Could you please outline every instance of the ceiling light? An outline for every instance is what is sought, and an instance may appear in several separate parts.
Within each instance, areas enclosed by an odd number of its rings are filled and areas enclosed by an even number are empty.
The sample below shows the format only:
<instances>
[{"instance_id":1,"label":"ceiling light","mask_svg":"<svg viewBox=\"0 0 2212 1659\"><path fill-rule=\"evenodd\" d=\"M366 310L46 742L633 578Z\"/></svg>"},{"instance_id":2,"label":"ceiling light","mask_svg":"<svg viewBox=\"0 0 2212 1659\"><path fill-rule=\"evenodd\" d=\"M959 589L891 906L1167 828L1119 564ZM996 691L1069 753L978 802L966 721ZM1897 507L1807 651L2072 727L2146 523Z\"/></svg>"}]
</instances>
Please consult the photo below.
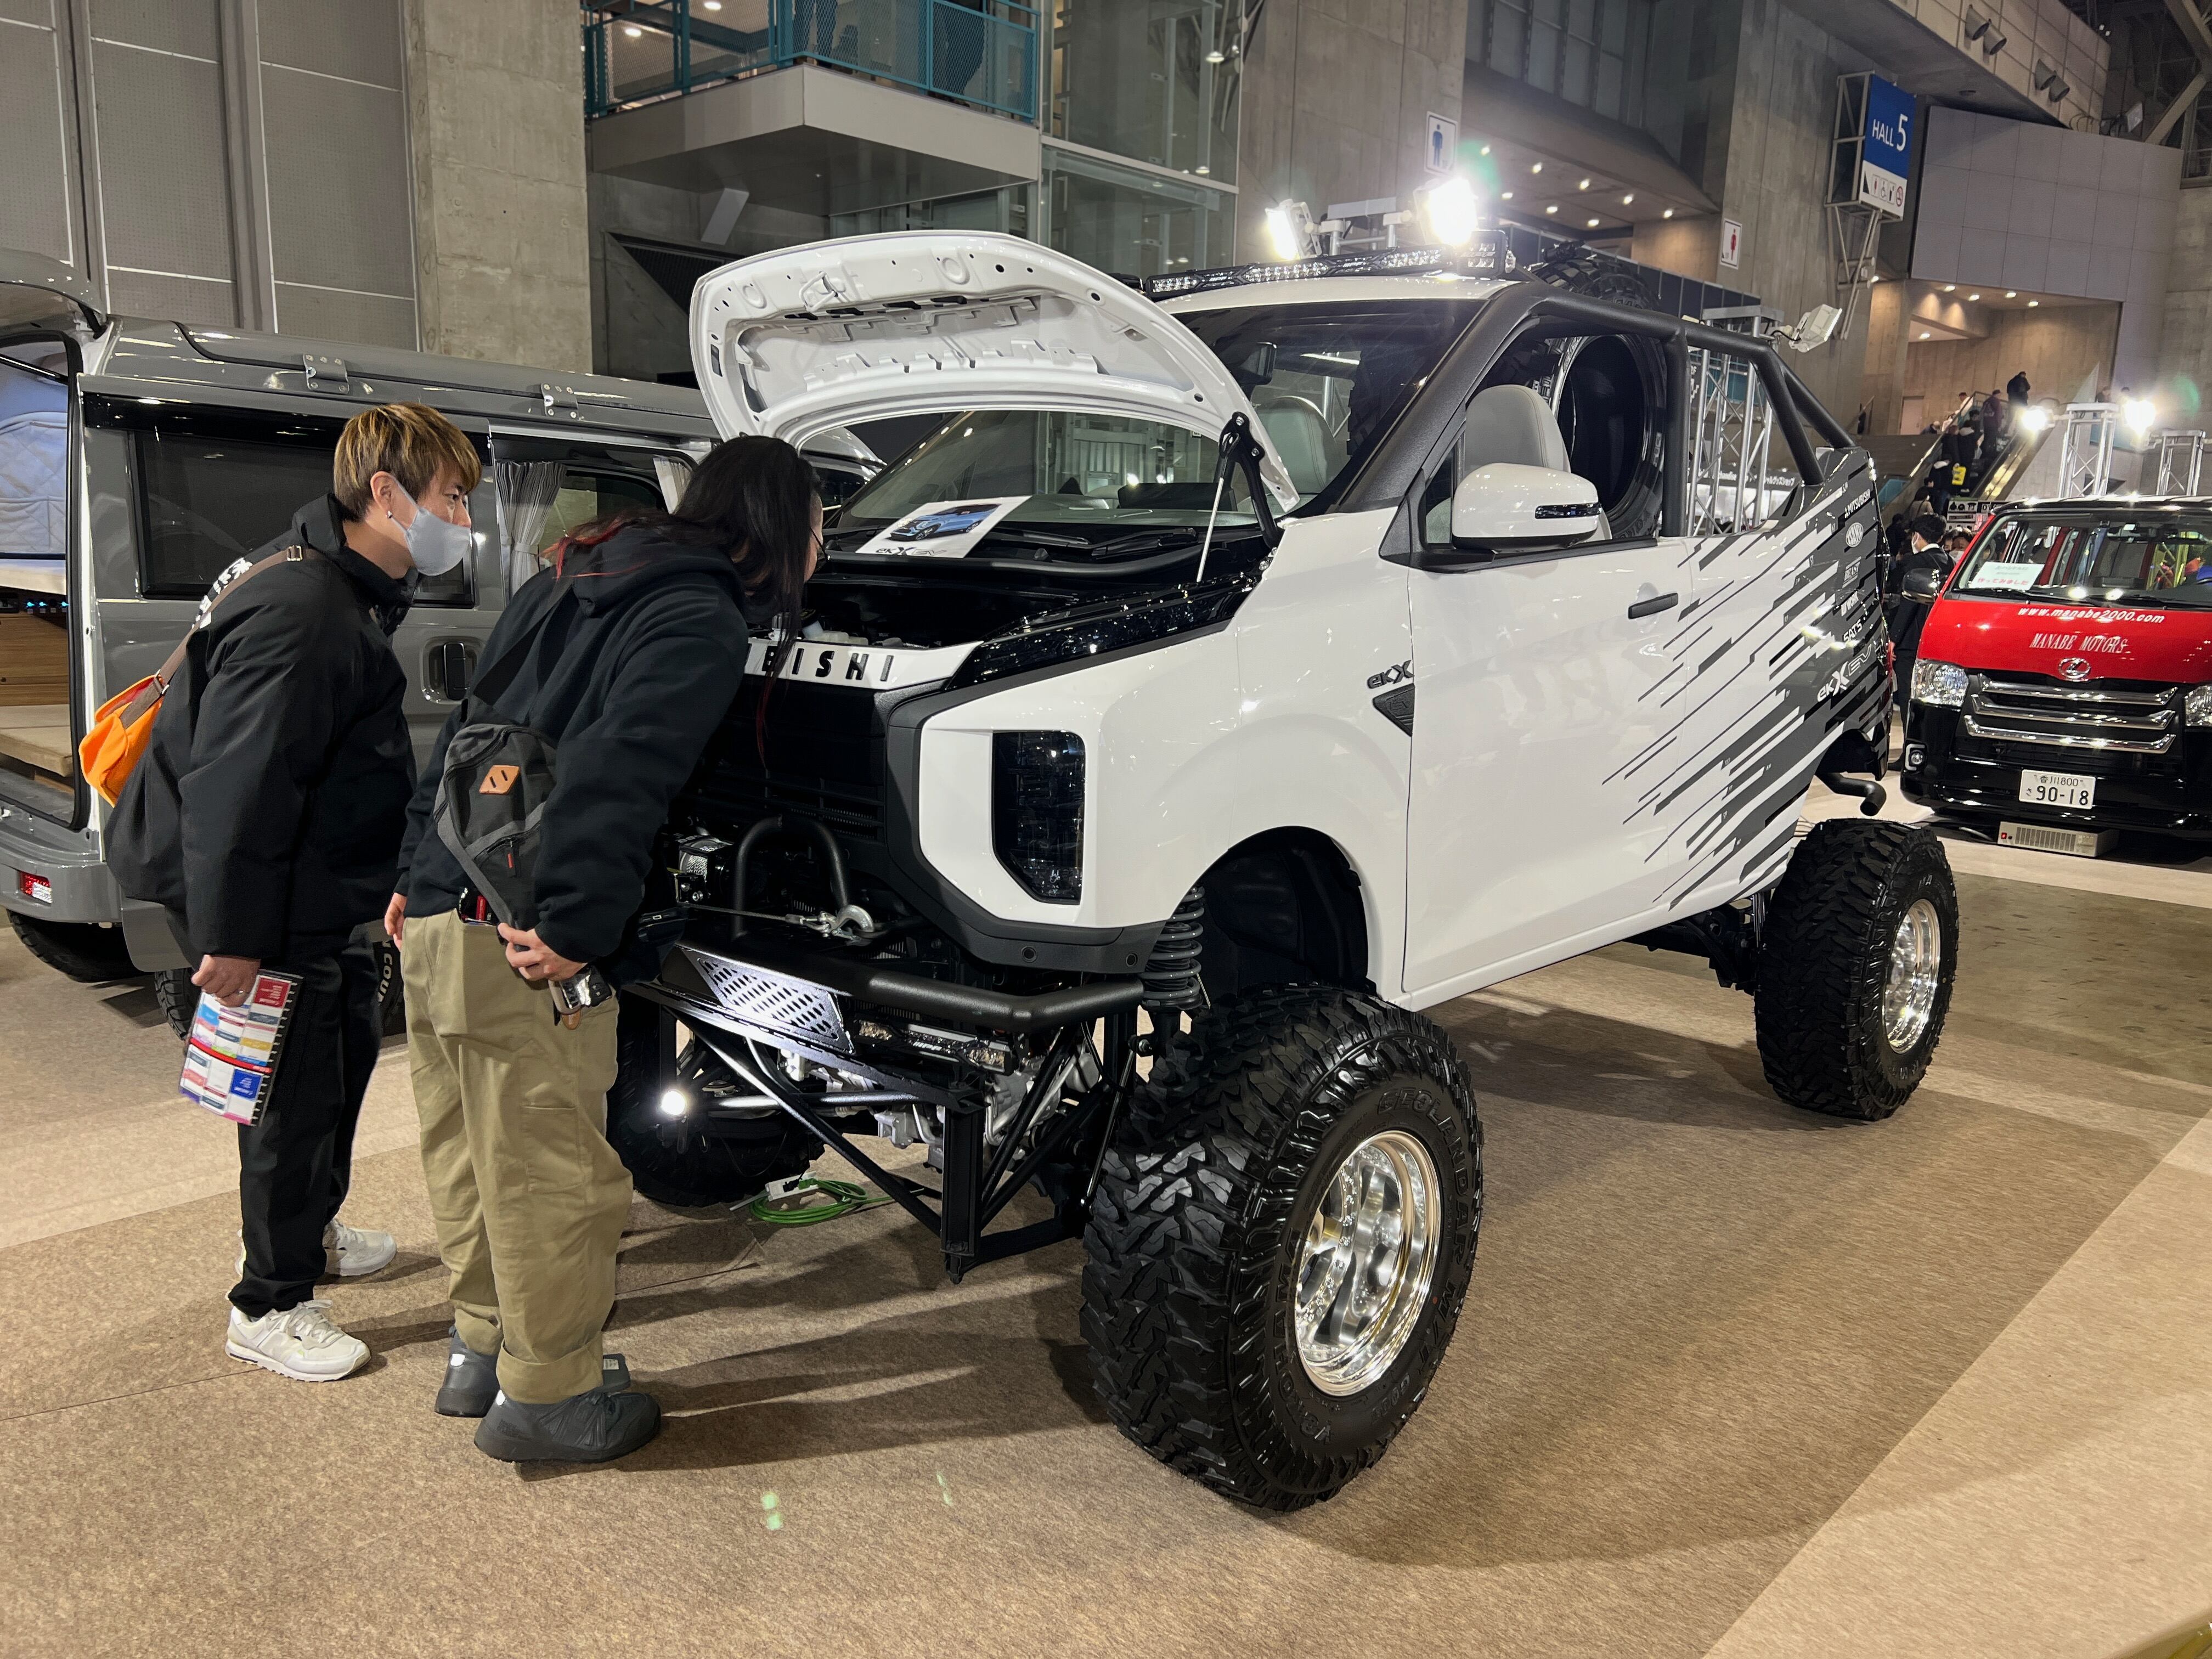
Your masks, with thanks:
<instances>
[{"instance_id":1,"label":"ceiling light","mask_svg":"<svg viewBox=\"0 0 2212 1659\"><path fill-rule=\"evenodd\" d=\"M1956 292L1956 284L1947 284L1943 291L1947 293Z\"/></svg>"},{"instance_id":2,"label":"ceiling light","mask_svg":"<svg viewBox=\"0 0 2212 1659\"><path fill-rule=\"evenodd\" d=\"M1510 191L1501 191L1501 199L1509 201L1514 199L1514 192Z\"/></svg>"},{"instance_id":3,"label":"ceiling light","mask_svg":"<svg viewBox=\"0 0 2212 1659\"><path fill-rule=\"evenodd\" d=\"M640 38L642 33L642 29L637 26L630 25L624 25L623 32L625 36L632 39Z\"/></svg>"},{"instance_id":4,"label":"ceiling light","mask_svg":"<svg viewBox=\"0 0 2212 1659\"><path fill-rule=\"evenodd\" d=\"M722 9L722 0L703 0L704 9L710 11L717 11Z\"/></svg>"},{"instance_id":5,"label":"ceiling light","mask_svg":"<svg viewBox=\"0 0 2212 1659\"><path fill-rule=\"evenodd\" d=\"M1675 210L1670 207L1662 210L1662 219L1670 219L1674 216Z\"/></svg>"},{"instance_id":6,"label":"ceiling light","mask_svg":"<svg viewBox=\"0 0 2212 1659\"><path fill-rule=\"evenodd\" d=\"M1555 204L1547 205L1545 210L1546 213L1551 215L1556 215L1559 210L1558 207Z\"/></svg>"},{"instance_id":7,"label":"ceiling light","mask_svg":"<svg viewBox=\"0 0 2212 1659\"><path fill-rule=\"evenodd\" d=\"M2005 296L2008 299L2015 299L2019 297L2018 291L2008 290Z\"/></svg>"},{"instance_id":8,"label":"ceiling light","mask_svg":"<svg viewBox=\"0 0 2212 1659\"><path fill-rule=\"evenodd\" d=\"M2035 308L2039 307L2039 300L2030 300L2027 303L2028 308Z\"/></svg>"},{"instance_id":9,"label":"ceiling light","mask_svg":"<svg viewBox=\"0 0 2212 1659\"><path fill-rule=\"evenodd\" d=\"M1530 171L1534 174L1540 174L1543 170L1543 164L1540 161L1532 165Z\"/></svg>"},{"instance_id":10,"label":"ceiling light","mask_svg":"<svg viewBox=\"0 0 2212 1659\"><path fill-rule=\"evenodd\" d=\"M1592 180L1587 177L1579 181L1578 189L1585 191L1589 190Z\"/></svg>"},{"instance_id":11,"label":"ceiling light","mask_svg":"<svg viewBox=\"0 0 2212 1659\"><path fill-rule=\"evenodd\" d=\"M1968 295L1968 301L1971 302L1978 302L1982 296L1978 293Z\"/></svg>"},{"instance_id":12,"label":"ceiling light","mask_svg":"<svg viewBox=\"0 0 2212 1659\"><path fill-rule=\"evenodd\" d=\"M1587 227L1590 228L1597 228L1601 222L1596 218L1592 218L1587 221Z\"/></svg>"},{"instance_id":13,"label":"ceiling light","mask_svg":"<svg viewBox=\"0 0 2212 1659\"><path fill-rule=\"evenodd\" d=\"M1491 145L1486 144L1480 147L1480 155L1486 156L1491 155Z\"/></svg>"},{"instance_id":14,"label":"ceiling light","mask_svg":"<svg viewBox=\"0 0 2212 1659\"><path fill-rule=\"evenodd\" d=\"M1209 64L1218 64L1225 61L1225 53L1217 49L1208 52L1206 56L1206 61Z\"/></svg>"},{"instance_id":15,"label":"ceiling light","mask_svg":"<svg viewBox=\"0 0 2212 1659\"><path fill-rule=\"evenodd\" d=\"M1931 337L1930 333L1926 331L1923 331L1918 337L1921 341L1928 341Z\"/></svg>"},{"instance_id":16,"label":"ceiling light","mask_svg":"<svg viewBox=\"0 0 2212 1659\"><path fill-rule=\"evenodd\" d=\"M1621 199L1624 206L1632 204L1635 199L1632 193L1624 194Z\"/></svg>"}]
</instances>

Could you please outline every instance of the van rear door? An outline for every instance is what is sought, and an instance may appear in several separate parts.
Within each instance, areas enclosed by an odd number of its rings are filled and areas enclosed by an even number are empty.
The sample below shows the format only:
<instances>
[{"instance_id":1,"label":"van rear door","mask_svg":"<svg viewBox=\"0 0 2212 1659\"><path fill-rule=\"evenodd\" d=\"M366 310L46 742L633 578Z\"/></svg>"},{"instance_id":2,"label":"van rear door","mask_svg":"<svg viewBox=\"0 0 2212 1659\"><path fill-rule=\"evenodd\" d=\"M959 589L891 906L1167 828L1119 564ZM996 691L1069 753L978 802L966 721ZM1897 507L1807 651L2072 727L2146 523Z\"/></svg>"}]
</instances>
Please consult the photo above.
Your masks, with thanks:
<instances>
[{"instance_id":1,"label":"van rear door","mask_svg":"<svg viewBox=\"0 0 2212 1659\"><path fill-rule=\"evenodd\" d=\"M0 798L64 823L81 823L86 804L76 776L74 746L84 712L73 697L70 547L73 507L75 380L85 349L106 325L87 283L68 268L34 256L0 251Z\"/></svg>"}]
</instances>

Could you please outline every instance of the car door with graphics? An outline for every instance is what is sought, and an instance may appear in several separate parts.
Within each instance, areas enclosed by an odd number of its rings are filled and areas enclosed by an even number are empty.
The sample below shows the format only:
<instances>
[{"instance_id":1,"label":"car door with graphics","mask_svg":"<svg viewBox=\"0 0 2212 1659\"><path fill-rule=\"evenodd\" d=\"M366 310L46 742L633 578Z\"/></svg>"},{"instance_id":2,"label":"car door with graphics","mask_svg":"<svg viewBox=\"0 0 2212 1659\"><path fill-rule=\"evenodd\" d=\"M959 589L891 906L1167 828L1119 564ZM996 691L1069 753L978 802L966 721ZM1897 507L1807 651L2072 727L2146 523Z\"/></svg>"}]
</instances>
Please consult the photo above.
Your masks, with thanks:
<instances>
[{"instance_id":1,"label":"car door with graphics","mask_svg":"<svg viewBox=\"0 0 2212 1659\"><path fill-rule=\"evenodd\" d=\"M1640 912L1664 884L1659 834L1648 815L1638 819L1636 768L1663 736L1657 708L1667 665L1656 644L1691 595L1694 565L1686 538L1664 534L1671 399L1680 392L1662 343L1549 321L1531 323L1499 356L1410 505L1409 596L1417 698L1410 785L1406 984L1413 992L1482 980L1571 955L1588 936ZM1557 543L1508 545L1479 540L1452 511L1473 476L1489 467L1573 474L1593 485L1599 510L1591 530L1571 519Z\"/></svg>"}]
</instances>

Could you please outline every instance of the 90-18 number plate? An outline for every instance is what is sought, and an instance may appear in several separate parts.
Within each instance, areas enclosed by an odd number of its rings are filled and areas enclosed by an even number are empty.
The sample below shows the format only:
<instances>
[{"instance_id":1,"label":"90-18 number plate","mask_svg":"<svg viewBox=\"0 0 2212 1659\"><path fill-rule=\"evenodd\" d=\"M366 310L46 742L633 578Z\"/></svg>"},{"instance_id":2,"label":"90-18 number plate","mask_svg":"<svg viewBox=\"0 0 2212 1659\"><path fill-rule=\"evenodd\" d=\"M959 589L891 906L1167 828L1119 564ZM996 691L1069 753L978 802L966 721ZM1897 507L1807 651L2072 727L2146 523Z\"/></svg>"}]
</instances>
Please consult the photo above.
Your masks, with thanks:
<instances>
[{"instance_id":1,"label":"90-18 number plate","mask_svg":"<svg viewBox=\"0 0 2212 1659\"><path fill-rule=\"evenodd\" d=\"M2021 775L2018 798L2021 802L2064 809L2087 809L2094 805L2096 778L2091 775L2026 770Z\"/></svg>"}]
</instances>

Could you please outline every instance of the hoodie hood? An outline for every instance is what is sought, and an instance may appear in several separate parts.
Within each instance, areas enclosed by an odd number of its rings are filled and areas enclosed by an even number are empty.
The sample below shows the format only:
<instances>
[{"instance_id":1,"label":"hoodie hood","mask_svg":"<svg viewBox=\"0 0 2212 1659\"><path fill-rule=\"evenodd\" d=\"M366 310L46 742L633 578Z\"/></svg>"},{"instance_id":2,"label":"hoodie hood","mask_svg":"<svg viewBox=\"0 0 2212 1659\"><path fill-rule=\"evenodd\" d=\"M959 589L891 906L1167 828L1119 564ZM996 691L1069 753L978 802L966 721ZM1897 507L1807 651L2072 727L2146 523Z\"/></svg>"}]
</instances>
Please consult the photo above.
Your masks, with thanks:
<instances>
[{"instance_id":1,"label":"hoodie hood","mask_svg":"<svg viewBox=\"0 0 2212 1659\"><path fill-rule=\"evenodd\" d=\"M746 595L736 566L725 553L675 539L657 526L631 525L593 542L567 541L557 546L550 562L558 579L576 578L574 590L578 604L587 611L606 611L620 605L647 588L671 580L706 579L723 585L743 611L746 607Z\"/></svg>"},{"instance_id":2,"label":"hoodie hood","mask_svg":"<svg viewBox=\"0 0 2212 1659\"><path fill-rule=\"evenodd\" d=\"M391 635L405 617L422 580L419 572L411 568L404 578L395 578L346 544L343 530L347 519L343 507L333 495L325 495L302 507L294 516L292 540L312 548L362 588L386 636Z\"/></svg>"}]
</instances>

